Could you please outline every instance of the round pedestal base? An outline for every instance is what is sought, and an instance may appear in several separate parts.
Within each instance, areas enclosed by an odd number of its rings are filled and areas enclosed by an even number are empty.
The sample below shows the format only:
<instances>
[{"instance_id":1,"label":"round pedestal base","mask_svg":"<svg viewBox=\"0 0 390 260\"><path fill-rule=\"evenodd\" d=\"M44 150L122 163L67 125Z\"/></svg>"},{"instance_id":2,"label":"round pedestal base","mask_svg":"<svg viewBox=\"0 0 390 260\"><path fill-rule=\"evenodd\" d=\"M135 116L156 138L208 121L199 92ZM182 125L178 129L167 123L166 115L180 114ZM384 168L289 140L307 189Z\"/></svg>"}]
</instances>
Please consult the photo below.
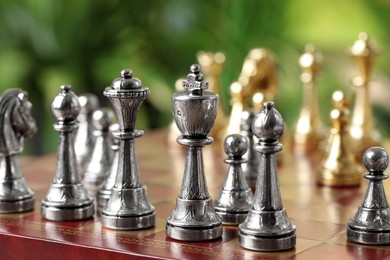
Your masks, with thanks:
<instances>
[{"instance_id":1,"label":"round pedestal base","mask_svg":"<svg viewBox=\"0 0 390 260\"><path fill-rule=\"evenodd\" d=\"M227 225L238 225L242 223L246 218L248 214L248 212L232 212L220 211L216 209L215 210L216 214L221 218L222 222L222 224Z\"/></svg>"},{"instance_id":2,"label":"round pedestal base","mask_svg":"<svg viewBox=\"0 0 390 260\"><path fill-rule=\"evenodd\" d=\"M33 210L35 200L33 196L31 197L25 198L20 200L8 201L4 201L0 200L0 213L12 213L23 212Z\"/></svg>"},{"instance_id":3,"label":"round pedestal base","mask_svg":"<svg viewBox=\"0 0 390 260\"><path fill-rule=\"evenodd\" d=\"M111 192L108 194L98 192L96 201L97 203L97 207L99 208L103 208L105 207L107 203L110 198L111 194Z\"/></svg>"},{"instance_id":4,"label":"round pedestal base","mask_svg":"<svg viewBox=\"0 0 390 260\"><path fill-rule=\"evenodd\" d=\"M57 221L67 221L80 220L90 218L94 215L94 207L93 203L80 207L61 207L47 206L43 204L42 203L41 209L41 213L43 218L50 220Z\"/></svg>"},{"instance_id":5,"label":"round pedestal base","mask_svg":"<svg viewBox=\"0 0 390 260\"><path fill-rule=\"evenodd\" d=\"M190 228L186 228L175 226L168 224L166 226L166 235L174 239L184 241L201 241L212 240L220 238L222 235L222 225L220 225L209 227Z\"/></svg>"},{"instance_id":6,"label":"round pedestal base","mask_svg":"<svg viewBox=\"0 0 390 260\"><path fill-rule=\"evenodd\" d=\"M103 212L102 211L101 217L101 221L103 226L110 229L123 230L132 230L145 229L151 227L155 225L155 213L154 211L151 213L146 215L124 216L112 215L108 215Z\"/></svg>"},{"instance_id":7,"label":"round pedestal base","mask_svg":"<svg viewBox=\"0 0 390 260\"><path fill-rule=\"evenodd\" d=\"M364 244L379 245L381 245L390 244L390 230L385 230L381 232L370 231L364 230L355 229L348 225L346 234L348 239L351 241Z\"/></svg>"},{"instance_id":8,"label":"round pedestal base","mask_svg":"<svg viewBox=\"0 0 390 260\"><path fill-rule=\"evenodd\" d=\"M295 232L288 233L282 236L256 236L247 234L239 230L238 233L238 240L241 247L252 250L259 251L282 251L291 249L295 247L296 241L296 237Z\"/></svg>"}]
</instances>

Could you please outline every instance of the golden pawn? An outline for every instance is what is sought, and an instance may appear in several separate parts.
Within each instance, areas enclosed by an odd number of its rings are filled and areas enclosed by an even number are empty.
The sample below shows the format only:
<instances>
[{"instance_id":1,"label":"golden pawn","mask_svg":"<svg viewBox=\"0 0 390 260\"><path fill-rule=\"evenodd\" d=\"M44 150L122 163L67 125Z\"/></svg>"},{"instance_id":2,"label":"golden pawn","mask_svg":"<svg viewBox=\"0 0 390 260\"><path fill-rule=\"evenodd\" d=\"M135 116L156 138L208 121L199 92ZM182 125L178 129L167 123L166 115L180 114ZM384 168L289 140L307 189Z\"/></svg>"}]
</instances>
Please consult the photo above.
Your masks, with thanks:
<instances>
[{"instance_id":1,"label":"golden pawn","mask_svg":"<svg viewBox=\"0 0 390 260\"><path fill-rule=\"evenodd\" d=\"M357 162L351 149L350 142L351 142L348 127L350 114L348 106L349 106L349 99L340 91L334 92L332 97L333 103L333 109L330 114L332 125L326 151L326 156L322 163L318 176L318 183L322 185L335 187L356 186L360 185L362 174L363 176L363 169Z\"/></svg>"},{"instance_id":2,"label":"golden pawn","mask_svg":"<svg viewBox=\"0 0 390 260\"><path fill-rule=\"evenodd\" d=\"M240 127L241 115L244 110L253 111L259 111L262 109L264 101L273 101L277 90L277 74L276 63L272 53L268 50L261 48L255 48L257 49L252 49L246 57L238 81L232 83L230 87L231 103L232 108L228 128L228 134L240 133Z\"/></svg>"},{"instance_id":3,"label":"golden pawn","mask_svg":"<svg viewBox=\"0 0 390 260\"><path fill-rule=\"evenodd\" d=\"M374 123L370 97L369 86L374 58L378 55L377 47L370 40L367 34L363 32L359 34L359 38L353 45L350 50L350 55L354 58L357 68L357 75L353 78L352 83L355 89L355 101L350 128L350 133L352 140L352 145L355 156L360 161L364 153L369 147L382 145L382 138L380 133L374 127Z\"/></svg>"},{"instance_id":4,"label":"golden pawn","mask_svg":"<svg viewBox=\"0 0 390 260\"><path fill-rule=\"evenodd\" d=\"M304 85L302 106L298 120L295 129L293 138L294 144L294 148L296 151L306 153L314 150L318 150L325 136L323 125L320 117L317 93L317 78L323 63L323 58L321 53L317 51L313 45L307 44L305 47L305 51L299 60L299 64L302 69L301 80Z\"/></svg>"}]
</instances>

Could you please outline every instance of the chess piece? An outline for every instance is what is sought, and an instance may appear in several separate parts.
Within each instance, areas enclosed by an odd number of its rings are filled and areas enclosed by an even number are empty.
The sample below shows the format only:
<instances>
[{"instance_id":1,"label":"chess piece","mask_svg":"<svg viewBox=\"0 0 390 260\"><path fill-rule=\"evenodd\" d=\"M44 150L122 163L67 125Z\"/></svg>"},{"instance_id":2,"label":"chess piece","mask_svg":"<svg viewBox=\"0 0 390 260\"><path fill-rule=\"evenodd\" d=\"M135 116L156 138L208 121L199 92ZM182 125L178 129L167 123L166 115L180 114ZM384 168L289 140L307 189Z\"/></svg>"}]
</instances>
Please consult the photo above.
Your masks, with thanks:
<instances>
[{"instance_id":1,"label":"chess piece","mask_svg":"<svg viewBox=\"0 0 390 260\"><path fill-rule=\"evenodd\" d=\"M330 114L332 125L330 132L325 158L321 165L318 177L318 183L327 186L343 187L344 186L356 186L360 185L361 178L363 171L360 165L356 161L350 146L351 142L349 132L349 101L342 91L335 91L332 96L333 102L333 109Z\"/></svg>"},{"instance_id":2,"label":"chess piece","mask_svg":"<svg viewBox=\"0 0 390 260\"><path fill-rule=\"evenodd\" d=\"M186 80L183 81L183 86L189 91L172 94L172 110L175 121L182 135L177 138L177 142L182 145L186 146L187 150L186 160L183 179L180 193L176 201L176 205L174 210L167 220L166 231L168 236L174 239L188 241L200 241L216 239L222 236L222 224L220 219L213 208L212 200L209 195L207 188L204 170L202 147L212 143L213 139L207 136L212 127L217 114L218 96L210 92L203 91L207 88L207 81L205 81L199 65L195 64L190 67L190 72Z\"/></svg>"},{"instance_id":3,"label":"chess piece","mask_svg":"<svg viewBox=\"0 0 390 260\"><path fill-rule=\"evenodd\" d=\"M225 61L225 55L220 52L212 53L214 52L208 52L200 51L197 55L198 60L204 75L207 79L209 84L209 91L221 95L221 86L220 80L224 65ZM221 103L221 99L219 99L217 115L214 125L210 132L209 136L213 137L214 141L221 142L223 141L225 136L226 130L227 118Z\"/></svg>"},{"instance_id":4,"label":"chess piece","mask_svg":"<svg viewBox=\"0 0 390 260\"><path fill-rule=\"evenodd\" d=\"M299 62L302 69L301 80L304 86L302 106L298 120L294 132L294 149L299 152L308 153L308 154L314 150L318 150L320 145L324 139L325 135L319 111L317 92L317 78L323 63L323 59L321 53L316 50L313 45L307 44L305 47L305 53L300 57Z\"/></svg>"},{"instance_id":5,"label":"chess piece","mask_svg":"<svg viewBox=\"0 0 390 260\"><path fill-rule=\"evenodd\" d=\"M104 184L109 174L113 158L113 152L111 148L112 143L109 129L112 123L114 117L113 110L106 108L100 108L93 113L92 118L92 122L95 129L93 133L95 137L95 144L92 151L92 155L85 172L83 180L84 187L85 187L92 197L95 197L96 193Z\"/></svg>"},{"instance_id":6,"label":"chess piece","mask_svg":"<svg viewBox=\"0 0 390 260\"><path fill-rule=\"evenodd\" d=\"M247 137L248 141L248 148L247 152L242 156L248 161L242 164L242 168L245 177L250 187L254 187L256 184L257 176L259 167L260 159L254 147L256 141L252 131L252 127L253 121L256 116L256 113L252 111L243 111L241 119L241 134L246 137Z\"/></svg>"},{"instance_id":7,"label":"chess piece","mask_svg":"<svg viewBox=\"0 0 390 260\"><path fill-rule=\"evenodd\" d=\"M219 196L215 203L214 207L216 212L220 217L224 225L237 225L243 222L246 218L249 210L253 203L253 195L245 179L242 169L241 164L246 161L242 157L248 149L248 139L241 135L237 134L227 135L224 141L224 150L228 157L225 161L229 165L228 174Z\"/></svg>"},{"instance_id":8,"label":"chess piece","mask_svg":"<svg viewBox=\"0 0 390 260\"><path fill-rule=\"evenodd\" d=\"M285 209L283 207L280 194L277 171L277 165L275 153L280 152L282 147L278 140L282 135L284 131L284 123L282 118L278 111L274 109L272 102L266 102L262 111L256 117L253 123L253 132L260 139L256 145L256 149L260 154L260 165L254 198L254 202L245 221L239 225L238 238L240 245L244 248L259 251L278 251L292 249L295 245L296 241L295 226L290 223Z\"/></svg>"},{"instance_id":9,"label":"chess piece","mask_svg":"<svg viewBox=\"0 0 390 260\"><path fill-rule=\"evenodd\" d=\"M240 129L241 113L245 110L250 110L253 108L258 111L262 106L263 100L273 100L277 90L277 76L276 63L272 53L265 49L261 48L257 48L250 51L245 60L238 81L232 83L230 87L231 101L232 108L228 128L228 134L240 133Z\"/></svg>"},{"instance_id":10,"label":"chess piece","mask_svg":"<svg viewBox=\"0 0 390 260\"><path fill-rule=\"evenodd\" d=\"M148 201L146 193L146 187L141 183L136 155L134 139L142 136L145 132L135 129L135 126L137 113L143 102L149 94L149 89L143 86L140 80L134 77L130 69L125 69L121 71L121 77L114 80L111 86L104 89L104 94L111 102L116 112L120 130L112 133L114 137L119 139L119 156L116 180L111 192L110 198L102 211L101 220L103 226L111 229L126 230L131 230L148 228L154 226L155 222L155 209Z\"/></svg>"},{"instance_id":11,"label":"chess piece","mask_svg":"<svg viewBox=\"0 0 390 260\"><path fill-rule=\"evenodd\" d=\"M169 130L168 139L168 143L176 148L178 145L176 141L178 135L179 136L181 134L174 120L171 123ZM181 91L182 87L182 81L185 79L181 79L181 78L175 81L175 90L176 92Z\"/></svg>"},{"instance_id":12,"label":"chess piece","mask_svg":"<svg viewBox=\"0 0 390 260\"><path fill-rule=\"evenodd\" d=\"M97 204L99 208L104 208L107 203L111 195L111 191L115 184L117 174L118 170L119 152L119 145L120 143L118 138L113 138L111 148L113 152L113 158L112 163L110 169L109 175L106 180L103 187L98 191L97 198ZM119 124L115 123L110 126L110 132L112 136L112 133L119 130Z\"/></svg>"},{"instance_id":13,"label":"chess piece","mask_svg":"<svg viewBox=\"0 0 390 260\"><path fill-rule=\"evenodd\" d=\"M363 176L369 181L366 194L363 202L356 212L355 216L348 221L347 226L347 238L352 241L365 244L379 245L386 244L390 244L390 211L382 181L388 178L388 174L384 173L388 166L389 160L388 154L385 149L378 147L372 147L367 150L363 156L363 161L365 168L369 171Z\"/></svg>"},{"instance_id":14,"label":"chess piece","mask_svg":"<svg viewBox=\"0 0 390 260\"><path fill-rule=\"evenodd\" d=\"M32 137L37 132L37 127L35 121L31 115L32 104L29 101L27 93L20 89L9 89L0 96L0 184L0 213L11 213L28 211L33 209L34 205L34 194L30 189L24 179L16 161L16 156L22 152L24 139Z\"/></svg>"},{"instance_id":15,"label":"chess piece","mask_svg":"<svg viewBox=\"0 0 390 260\"><path fill-rule=\"evenodd\" d=\"M369 86L374 58L379 53L374 43L370 41L369 36L365 33L360 33L359 38L353 45L350 51L351 56L355 59L357 67L357 75L353 78L352 82L355 89L355 102L353 110L350 128L350 133L352 140L352 146L355 154L358 161L360 161L365 150L370 147L381 145L382 141L382 138L379 132L374 126L374 121L372 111L370 96Z\"/></svg>"},{"instance_id":16,"label":"chess piece","mask_svg":"<svg viewBox=\"0 0 390 260\"><path fill-rule=\"evenodd\" d=\"M73 140L74 132L78 126L76 119L81 109L77 96L71 90L71 86L67 85L62 85L60 91L54 99L51 105L51 113L58 120L54 125L54 129L60 133L55 176L46 197L42 200L41 211L42 217L49 220L62 221L80 220L92 217L94 213L94 209L93 200L89 198L87 192L80 182Z\"/></svg>"}]
</instances>

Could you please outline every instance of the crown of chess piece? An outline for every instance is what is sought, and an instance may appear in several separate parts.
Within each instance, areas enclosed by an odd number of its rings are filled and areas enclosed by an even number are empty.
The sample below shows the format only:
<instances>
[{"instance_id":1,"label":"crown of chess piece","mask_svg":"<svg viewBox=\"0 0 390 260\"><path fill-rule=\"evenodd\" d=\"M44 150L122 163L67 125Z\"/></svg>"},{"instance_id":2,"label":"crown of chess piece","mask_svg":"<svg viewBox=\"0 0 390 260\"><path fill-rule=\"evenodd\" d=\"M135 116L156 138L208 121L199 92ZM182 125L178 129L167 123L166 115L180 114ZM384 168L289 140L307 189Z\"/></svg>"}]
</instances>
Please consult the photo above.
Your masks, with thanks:
<instances>
[{"instance_id":1,"label":"crown of chess piece","mask_svg":"<svg viewBox=\"0 0 390 260\"><path fill-rule=\"evenodd\" d=\"M223 53L219 52L214 53L212 52L198 51L197 58L202 70L203 74L207 78L209 85L209 91L221 95L221 84L220 80L224 65L225 61L225 56ZM219 101L217 115L214 125L209 134L216 142L222 142L226 134L226 125L228 121L227 117L224 111L221 102L221 98Z\"/></svg>"},{"instance_id":2,"label":"crown of chess piece","mask_svg":"<svg viewBox=\"0 0 390 260\"><path fill-rule=\"evenodd\" d=\"M112 162L110 168L109 175L106 180L102 188L98 190L97 197L97 204L99 209L101 209L106 206L107 203L111 195L111 191L115 184L117 174L118 170L119 152L119 139L115 138L114 138L112 133L118 131L120 128L119 124L115 123L110 126L110 131L112 139L112 143L111 148L113 152L113 157Z\"/></svg>"},{"instance_id":3,"label":"crown of chess piece","mask_svg":"<svg viewBox=\"0 0 390 260\"><path fill-rule=\"evenodd\" d=\"M32 104L29 100L26 92L20 89L9 89L0 96L0 184L0 213L11 213L28 211L33 209L35 199L34 194L30 189L24 179L17 163L16 156L22 152L23 148L24 138L30 138L36 133L37 129L36 123L34 119L31 115Z\"/></svg>"},{"instance_id":4,"label":"crown of chess piece","mask_svg":"<svg viewBox=\"0 0 390 260\"><path fill-rule=\"evenodd\" d=\"M323 63L322 54L316 50L314 46L308 43L305 47L305 52L300 57L299 64L302 69L301 80L303 83L303 97L301 110L294 132L294 149L299 152L308 153L318 149L325 137L325 133L320 116L318 103L317 90L317 78Z\"/></svg>"},{"instance_id":5,"label":"crown of chess piece","mask_svg":"<svg viewBox=\"0 0 390 260\"><path fill-rule=\"evenodd\" d=\"M107 87L104 91L104 95L110 100L116 112L120 129L112 133L114 137L119 139L119 155L117 173L115 183L112 189L110 198L102 211L101 220L103 226L111 229L126 230L131 230L148 228L154 226L155 222L155 208L148 202L146 191L146 187L141 183L136 154L134 139L143 136L144 132L135 128L137 114L143 102L149 94L149 89L143 86L141 81L132 75L132 71L128 69L121 70L121 77L115 79L110 87Z\"/></svg>"},{"instance_id":6,"label":"crown of chess piece","mask_svg":"<svg viewBox=\"0 0 390 260\"><path fill-rule=\"evenodd\" d=\"M76 156L79 166L79 172L81 178L82 178L92 154L92 150L95 144L95 138L93 134L92 117L93 112L99 107L99 102L97 96L91 93L87 93L78 97L81 106L81 110L77 119L79 123L79 127L76 134L75 143L75 150Z\"/></svg>"},{"instance_id":7,"label":"crown of chess piece","mask_svg":"<svg viewBox=\"0 0 390 260\"><path fill-rule=\"evenodd\" d=\"M352 146L355 154L358 161L360 161L365 150L373 146L380 146L382 142L382 138L380 133L374 126L374 122L371 104L369 84L371 76L374 59L378 54L378 50L375 44L371 41L366 33L360 33L359 38L353 45L350 50L350 55L354 58L357 68L357 74L352 81L355 91L355 99L350 128L350 133L352 140Z\"/></svg>"},{"instance_id":8,"label":"crown of chess piece","mask_svg":"<svg viewBox=\"0 0 390 260\"><path fill-rule=\"evenodd\" d=\"M54 125L54 129L60 133L55 176L46 196L42 201L41 209L42 217L49 220L60 221L80 220L92 217L94 213L94 207L93 200L88 197L88 193L81 183L79 178L78 168L74 145L74 132L79 127L76 119L81 109L78 98L71 90L71 86L67 85L63 85L51 104L51 112L57 121Z\"/></svg>"},{"instance_id":9,"label":"crown of chess piece","mask_svg":"<svg viewBox=\"0 0 390 260\"><path fill-rule=\"evenodd\" d=\"M177 240L190 241L202 241L216 239L222 236L222 224L221 220L216 213L213 206L212 200L208 193L204 170L202 147L212 143L213 139L207 136L213 126L216 117L218 104L218 95L211 92L206 91L208 84L200 70L200 65L195 64L190 67L190 72L186 80L183 81L183 85L189 92L184 92L174 93L172 97L172 110L175 121L182 135L177 138L177 142L182 145L186 146L187 150L183 180L180 193L176 201L176 205L174 210L167 220L166 230L167 236Z\"/></svg>"},{"instance_id":10,"label":"crown of chess piece","mask_svg":"<svg viewBox=\"0 0 390 260\"><path fill-rule=\"evenodd\" d=\"M330 114L332 125L325 154L325 158L322 162L318 176L318 181L321 185L338 187L349 186L356 186L360 185L363 170L355 158L351 146L351 142L349 132L349 120L350 116L349 109L349 99L340 91L335 91L332 96L333 104L333 109Z\"/></svg>"},{"instance_id":11,"label":"crown of chess piece","mask_svg":"<svg viewBox=\"0 0 390 260\"><path fill-rule=\"evenodd\" d=\"M245 60L238 81L232 83L230 87L231 103L232 108L227 131L229 134L240 133L240 129L241 113L245 110L253 110L258 111L262 108L263 100L273 100L277 90L277 74L276 63L272 53L268 50L261 48L257 48L250 51Z\"/></svg>"},{"instance_id":12,"label":"crown of chess piece","mask_svg":"<svg viewBox=\"0 0 390 260\"><path fill-rule=\"evenodd\" d=\"M367 150L363 156L363 161L365 168L369 171L363 176L369 181L366 193L363 202L356 212L355 216L348 221L347 226L347 238L352 241L365 244L379 245L386 244L390 244L390 211L382 181L388 178L388 174L384 173L388 166L389 160L388 154L385 149L378 147L372 147Z\"/></svg>"},{"instance_id":13,"label":"crown of chess piece","mask_svg":"<svg viewBox=\"0 0 390 260\"><path fill-rule=\"evenodd\" d=\"M259 251L279 251L291 249L295 246L296 242L295 226L290 223L286 211L283 207L279 187L277 169L276 153L281 151L283 146L278 141L284 131L284 123L281 115L273 106L273 102L265 102L263 109L256 117L253 123L253 132L260 141L255 146L260 155L260 163L253 206L250 210L246 219L243 223L239 225L238 238L241 247L248 249Z\"/></svg>"},{"instance_id":14,"label":"crown of chess piece","mask_svg":"<svg viewBox=\"0 0 390 260\"><path fill-rule=\"evenodd\" d=\"M253 134L252 129L253 122L255 117L256 117L256 113L252 111L243 111L241 118L241 135L245 136L248 140L248 151L244 154L243 158L247 160L246 162L242 164L242 169L247 182L250 187L255 187L257 178L258 171L259 167L260 159L254 147L255 143L257 142L256 138Z\"/></svg>"},{"instance_id":15,"label":"crown of chess piece","mask_svg":"<svg viewBox=\"0 0 390 260\"><path fill-rule=\"evenodd\" d=\"M112 140L109 129L113 121L114 115L112 110L108 108L100 108L95 111L92 116L92 122L95 129L93 133L95 137L95 144L92 150L92 155L85 172L83 180L84 187L85 187L92 197L95 197L97 191L101 189L109 175L110 170L113 159Z\"/></svg>"},{"instance_id":16,"label":"crown of chess piece","mask_svg":"<svg viewBox=\"0 0 390 260\"><path fill-rule=\"evenodd\" d=\"M250 209L253 203L253 196L250 188L249 188L242 170L241 164L247 161L241 157L248 151L248 141L246 137L238 134L227 135L224 141L224 150L228 157L225 161L229 166L227 177L225 181L219 196L215 202L215 206L214 207L216 212L220 217L224 225L237 225L241 223L245 220Z\"/></svg>"}]
</instances>

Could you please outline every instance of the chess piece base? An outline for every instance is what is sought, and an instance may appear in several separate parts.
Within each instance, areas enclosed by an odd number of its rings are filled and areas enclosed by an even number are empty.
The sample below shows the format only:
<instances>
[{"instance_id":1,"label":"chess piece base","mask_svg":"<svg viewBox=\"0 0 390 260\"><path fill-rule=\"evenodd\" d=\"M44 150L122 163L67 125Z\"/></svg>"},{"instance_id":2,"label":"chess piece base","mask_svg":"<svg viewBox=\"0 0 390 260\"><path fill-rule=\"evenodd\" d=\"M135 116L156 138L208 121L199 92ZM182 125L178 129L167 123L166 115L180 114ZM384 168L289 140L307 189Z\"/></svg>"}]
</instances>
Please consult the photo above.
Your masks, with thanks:
<instances>
[{"instance_id":1,"label":"chess piece base","mask_svg":"<svg viewBox=\"0 0 390 260\"><path fill-rule=\"evenodd\" d=\"M223 226L224 225L238 225L242 223L246 218L248 214L248 212L232 212L220 211L216 209L215 210L215 211L220 218L221 218Z\"/></svg>"},{"instance_id":2,"label":"chess piece base","mask_svg":"<svg viewBox=\"0 0 390 260\"><path fill-rule=\"evenodd\" d=\"M390 244L390 230L384 230L381 232L375 231L363 230L355 229L348 225L346 234L348 239L351 241L363 244L380 245Z\"/></svg>"},{"instance_id":3,"label":"chess piece base","mask_svg":"<svg viewBox=\"0 0 390 260\"><path fill-rule=\"evenodd\" d=\"M104 208L109 200L111 195L111 191L103 190L99 190L98 195L97 193L97 198L96 200L98 208Z\"/></svg>"},{"instance_id":4,"label":"chess piece base","mask_svg":"<svg viewBox=\"0 0 390 260\"><path fill-rule=\"evenodd\" d=\"M107 215L102 212L101 219L102 225L107 228L111 229L124 230L132 230L145 229L151 227L155 225L155 213L154 211L151 213L146 215L128 216Z\"/></svg>"},{"instance_id":5,"label":"chess piece base","mask_svg":"<svg viewBox=\"0 0 390 260\"><path fill-rule=\"evenodd\" d=\"M94 212L94 207L93 203L89 204L88 204L81 207L59 207L49 206L42 204L41 209L41 214L44 219L46 219L56 221L67 221L80 220L90 218L93 216Z\"/></svg>"},{"instance_id":6,"label":"chess piece base","mask_svg":"<svg viewBox=\"0 0 390 260\"><path fill-rule=\"evenodd\" d=\"M361 180L360 170L352 174L334 174L332 170L326 171L325 169L322 174L319 175L318 179L318 183L321 185L335 187L349 187L360 186Z\"/></svg>"},{"instance_id":7,"label":"chess piece base","mask_svg":"<svg viewBox=\"0 0 390 260\"><path fill-rule=\"evenodd\" d=\"M238 240L241 247L252 250L259 251L282 251L291 249L295 247L296 242L296 238L295 231L278 237L272 236L256 236L244 233L240 229L238 232Z\"/></svg>"},{"instance_id":8,"label":"chess piece base","mask_svg":"<svg viewBox=\"0 0 390 260\"><path fill-rule=\"evenodd\" d=\"M166 229L166 235L174 239L184 241L201 241L214 240L220 238L222 235L222 225L213 226L209 227L197 227L191 228L187 227L185 228L172 225L168 224L167 222Z\"/></svg>"},{"instance_id":9,"label":"chess piece base","mask_svg":"<svg viewBox=\"0 0 390 260\"><path fill-rule=\"evenodd\" d=\"M12 213L29 211L33 210L35 201L34 196L29 197L18 200L9 201L1 200L0 198L0 213Z\"/></svg>"}]
</instances>

